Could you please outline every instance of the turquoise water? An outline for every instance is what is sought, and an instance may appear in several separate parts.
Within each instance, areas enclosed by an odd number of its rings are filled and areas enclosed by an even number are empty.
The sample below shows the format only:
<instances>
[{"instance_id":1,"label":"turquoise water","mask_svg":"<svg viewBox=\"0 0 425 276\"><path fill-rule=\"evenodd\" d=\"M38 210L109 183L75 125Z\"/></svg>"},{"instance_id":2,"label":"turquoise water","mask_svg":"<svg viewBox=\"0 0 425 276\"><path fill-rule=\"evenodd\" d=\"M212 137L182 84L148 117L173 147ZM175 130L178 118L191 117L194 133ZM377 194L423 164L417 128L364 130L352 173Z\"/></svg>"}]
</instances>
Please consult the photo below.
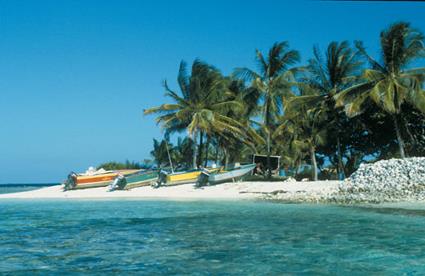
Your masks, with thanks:
<instances>
[{"instance_id":1,"label":"turquoise water","mask_svg":"<svg viewBox=\"0 0 425 276\"><path fill-rule=\"evenodd\" d=\"M315 274L361 275L368 274L425 274L425 211L390 208L360 208L319 205L278 204L261 202L194 202L107 200L65 200L45 201L1 200L0 205L0 274L24 275L37 273L41 275L58 274L115 274L142 274L248 275Z\"/></svg>"},{"instance_id":2,"label":"turquoise water","mask_svg":"<svg viewBox=\"0 0 425 276\"><path fill-rule=\"evenodd\" d=\"M59 185L57 184L0 184L0 194L13 193L20 192L29 191L46 187L54 185Z\"/></svg>"}]
</instances>

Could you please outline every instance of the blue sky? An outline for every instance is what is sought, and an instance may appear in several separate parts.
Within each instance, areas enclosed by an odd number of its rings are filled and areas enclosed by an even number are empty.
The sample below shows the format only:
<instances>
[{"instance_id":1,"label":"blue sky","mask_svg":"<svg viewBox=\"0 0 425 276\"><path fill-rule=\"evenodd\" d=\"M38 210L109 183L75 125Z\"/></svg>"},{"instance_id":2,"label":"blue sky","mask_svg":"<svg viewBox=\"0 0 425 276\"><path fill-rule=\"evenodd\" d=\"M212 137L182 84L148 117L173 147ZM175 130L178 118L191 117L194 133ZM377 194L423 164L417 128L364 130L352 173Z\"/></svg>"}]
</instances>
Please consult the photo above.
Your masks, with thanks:
<instances>
[{"instance_id":1,"label":"blue sky","mask_svg":"<svg viewBox=\"0 0 425 276\"><path fill-rule=\"evenodd\" d=\"M142 116L143 108L155 106L165 101L161 84L166 78L174 89L179 62L183 59L190 63L197 57L216 66L226 75L236 67L254 67L254 52L256 48L265 51L276 41L288 40L291 46L301 52L304 61L311 56L312 45L317 44L323 48L332 40L363 40L371 54L377 55L379 32L393 22L402 20L411 22L413 26L425 31L425 3L370 3L302 1L145 1L50 1L0 1L0 169L0 183L58 182L65 178L69 171L84 171L87 167L106 161L142 160L149 157L153 138L161 138L161 132L151 117Z\"/></svg>"}]
</instances>

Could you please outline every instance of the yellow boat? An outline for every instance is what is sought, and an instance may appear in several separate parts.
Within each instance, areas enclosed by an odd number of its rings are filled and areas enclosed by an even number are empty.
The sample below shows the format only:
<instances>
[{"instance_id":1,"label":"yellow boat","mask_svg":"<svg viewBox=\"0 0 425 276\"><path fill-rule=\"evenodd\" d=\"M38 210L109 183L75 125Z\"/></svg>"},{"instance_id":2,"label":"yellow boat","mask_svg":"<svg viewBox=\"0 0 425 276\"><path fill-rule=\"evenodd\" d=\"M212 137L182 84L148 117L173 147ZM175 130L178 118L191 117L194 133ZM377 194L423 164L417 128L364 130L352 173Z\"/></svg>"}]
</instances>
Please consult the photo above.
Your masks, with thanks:
<instances>
[{"instance_id":1,"label":"yellow boat","mask_svg":"<svg viewBox=\"0 0 425 276\"><path fill-rule=\"evenodd\" d=\"M161 171L158 178L157 187L162 186L178 185L180 184L195 183L200 175L202 171L203 170L196 169L198 170L195 170L180 172L169 173L165 171ZM217 169L210 169L208 170L213 172L219 170Z\"/></svg>"}]
</instances>

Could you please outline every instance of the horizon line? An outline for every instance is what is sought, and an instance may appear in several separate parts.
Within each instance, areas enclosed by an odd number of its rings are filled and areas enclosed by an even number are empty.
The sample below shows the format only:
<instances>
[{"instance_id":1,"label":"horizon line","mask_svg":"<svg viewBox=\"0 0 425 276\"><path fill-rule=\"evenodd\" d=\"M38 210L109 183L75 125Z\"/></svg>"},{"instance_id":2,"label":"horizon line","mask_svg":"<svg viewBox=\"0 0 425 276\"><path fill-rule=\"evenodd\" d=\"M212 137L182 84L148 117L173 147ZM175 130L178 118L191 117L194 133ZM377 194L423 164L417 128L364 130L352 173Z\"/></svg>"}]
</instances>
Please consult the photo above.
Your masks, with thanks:
<instances>
[{"instance_id":1,"label":"horizon line","mask_svg":"<svg viewBox=\"0 0 425 276\"><path fill-rule=\"evenodd\" d=\"M319 0L317 1L326 2L425 2L425 0Z\"/></svg>"}]
</instances>

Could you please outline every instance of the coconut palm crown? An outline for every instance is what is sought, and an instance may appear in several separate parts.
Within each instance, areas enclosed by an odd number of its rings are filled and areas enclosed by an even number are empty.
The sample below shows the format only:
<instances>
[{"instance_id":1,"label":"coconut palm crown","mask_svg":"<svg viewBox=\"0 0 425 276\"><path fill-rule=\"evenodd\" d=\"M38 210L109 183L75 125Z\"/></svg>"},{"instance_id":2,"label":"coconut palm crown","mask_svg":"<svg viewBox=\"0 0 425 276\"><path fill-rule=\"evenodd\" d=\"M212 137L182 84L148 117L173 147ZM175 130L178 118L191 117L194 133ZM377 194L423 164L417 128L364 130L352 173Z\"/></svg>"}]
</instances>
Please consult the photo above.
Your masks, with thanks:
<instances>
[{"instance_id":1,"label":"coconut palm crown","mask_svg":"<svg viewBox=\"0 0 425 276\"><path fill-rule=\"evenodd\" d=\"M404 142L402 136L400 124L401 107L405 103L409 104L421 111L425 113L425 94L422 89L422 85L424 78L425 68L419 68L409 69L408 66L419 58L424 58L424 37L421 32L410 27L408 23L401 22L392 25L380 34L381 57L382 62L377 61L368 55L361 42L357 42L356 46L360 52L364 55L372 67L365 70L362 76L363 80L360 84L351 87L336 95L335 96L337 106L343 106L348 116L355 116L361 113L369 104L374 103L391 116L393 121L401 157L405 158Z\"/></svg>"},{"instance_id":2,"label":"coconut palm crown","mask_svg":"<svg viewBox=\"0 0 425 276\"><path fill-rule=\"evenodd\" d=\"M283 99L290 94L292 95L291 88L294 81L294 73L297 71L292 66L300 61L300 56L298 51L289 49L289 43L285 41L273 44L266 57L258 50L256 50L256 60L258 67L258 73L248 68L236 68L234 74L235 77L251 82L251 87L256 89L258 96L255 98L259 107L259 112L263 120L263 126L267 135L267 165L270 176L270 165L271 141L270 139L272 128L276 121L278 116L282 113L283 103Z\"/></svg>"},{"instance_id":3,"label":"coconut palm crown","mask_svg":"<svg viewBox=\"0 0 425 276\"><path fill-rule=\"evenodd\" d=\"M224 97L226 86L223 78L219 71L212 66L198 60L194 60L190 76L187 72L185 62L181 62L178 77L178 82L181 93L180 95L169 88L167 82L163 82L166 91L165 95L173 100L173 103L163 105L144 110L144 114L159 114L155 121L165 129L167 133L176 132L180 132L186 130L194 142L193 161L193 167L197 168L197 147L196 140L199 132L208 133L230 133L233 135L243 135L240 123L235 120L224 115L223 114L230 109L236 109L240 108L240 103L236 101L229 101Z\"/></svg>"},{"instance_id":4,"label":"coconut palm crown","mask_svg":"<svg viewBox=\"0 0 425 276\"><path fill-rule=\"evenodd\" d=\"M346 117L340 110L335 108L335 102L333 98L334 95L356 83L358 79L359 71L363 63L360 58L360 52L353 50L350 46L348 41L344 41L340 43L336 42L331 42L328 46L323 59L319 49L316 45L313 49L313 58L308 60L308 64L305 68L305 73L298 84L301 95L292 100L292 105L306 105L313 109L320 107L328 112L330 116L328 125L330 130L337 134L335 135L336 153L336 158L338 162L337 168L340 180L345 178L344 167L342 156L344 149L342 149L340 133L343 128L342 124L346 121Z\"/></svg>"}]
</instances>

